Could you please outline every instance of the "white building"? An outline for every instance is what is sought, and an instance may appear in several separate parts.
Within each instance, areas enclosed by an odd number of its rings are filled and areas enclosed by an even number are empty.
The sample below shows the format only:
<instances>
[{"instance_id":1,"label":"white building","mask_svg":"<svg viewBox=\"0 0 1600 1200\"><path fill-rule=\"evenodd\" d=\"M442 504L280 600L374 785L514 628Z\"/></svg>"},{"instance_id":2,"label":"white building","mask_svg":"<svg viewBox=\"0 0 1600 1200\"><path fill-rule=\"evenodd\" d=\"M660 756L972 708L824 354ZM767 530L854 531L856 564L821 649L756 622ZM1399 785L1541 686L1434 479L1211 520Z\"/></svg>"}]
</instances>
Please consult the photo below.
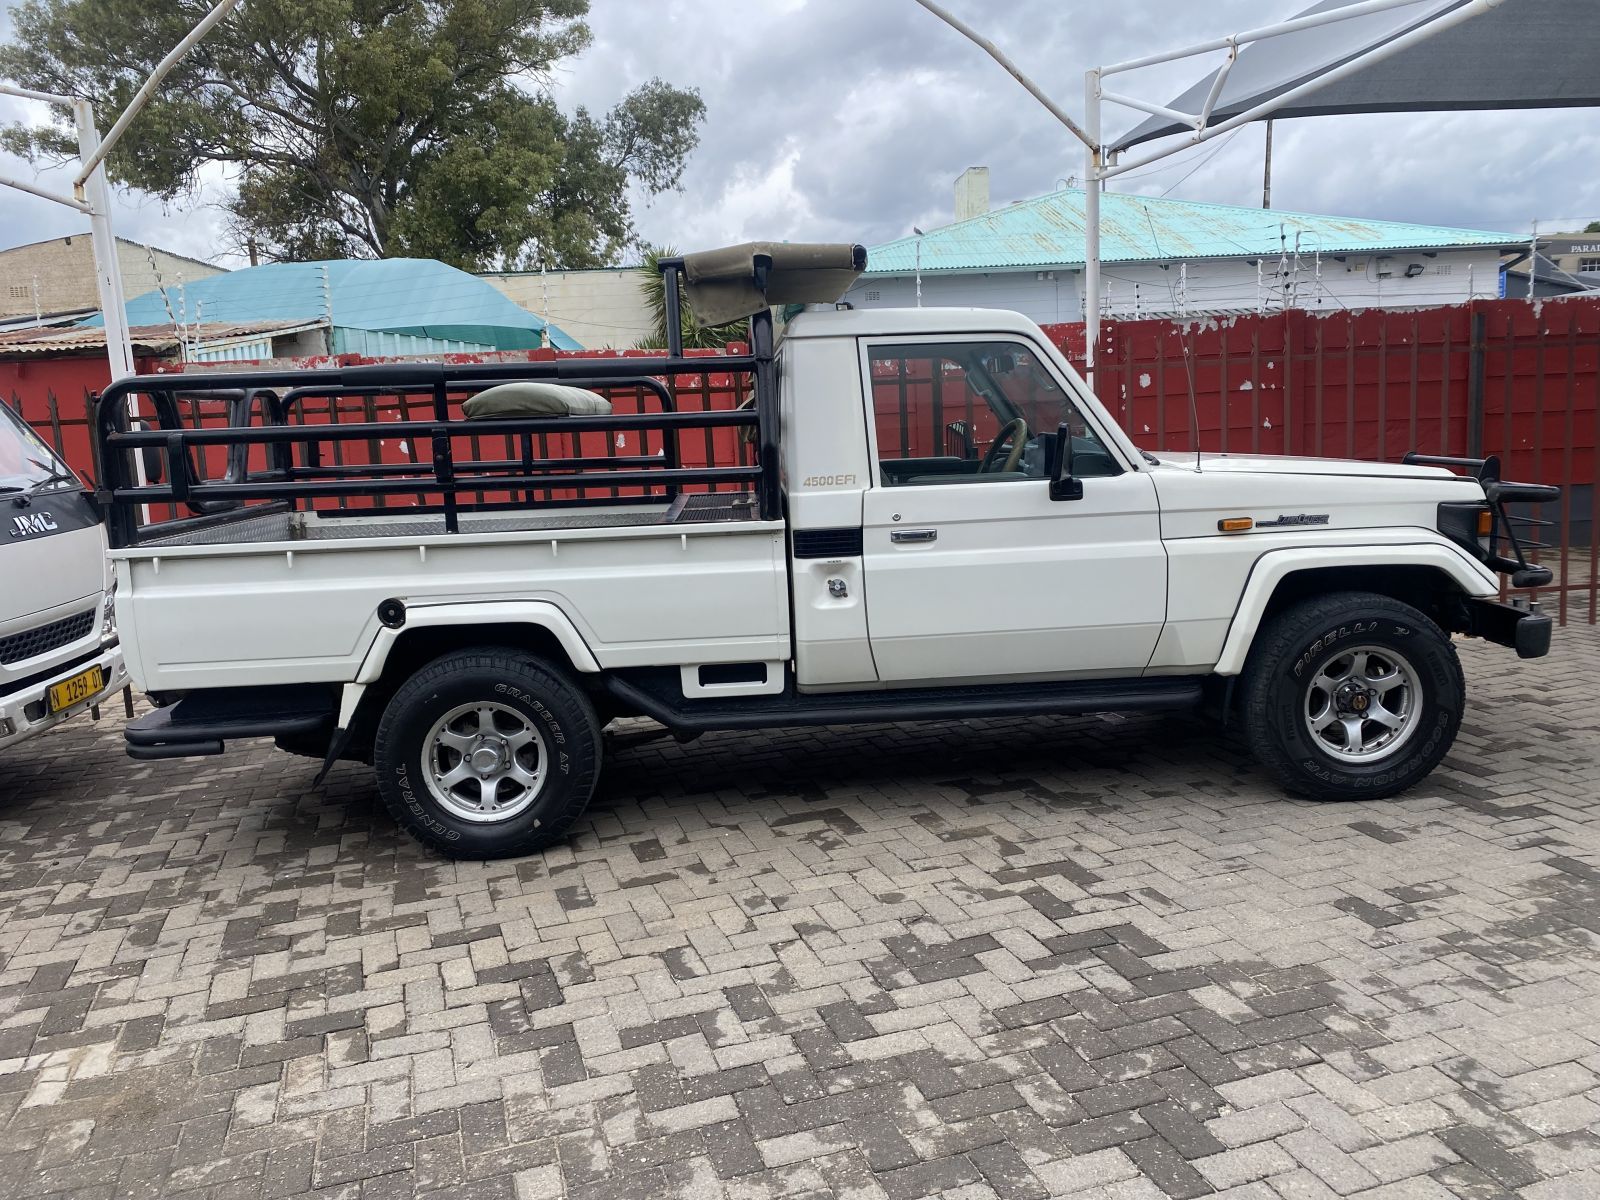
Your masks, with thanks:
<instances>
[{"instance_id":1,"label":"white building","mask_svg":"<svg viewBox=\"0 0 1600 1200\"><path fill-rule=\"evenodd\" d=\"M1102 315L1124 318L1228 312L1427 307L1501 295L1501 252L1523 240L1519 235L1106 193L1102 194ZM956 182L957 222L870 249L867 271L844 299L858 307L909 306L921 305L994 307L1016 310L1043 324L1081 321L1085 313L1082 280L1085 247L1084 192L1071 188L990 211L987 168L972 168Z\"/></svg>"},{"instance_id":2,"label":"white building","mask_svg":"<svg viewBox=\"0 0 1600 1200\"><path fill-rule=\"evenodd\" d=\"M638 267L577 270L483 273L481 277L525 309L552 322L586 348L631 349L650 337L655 323L646 300Z\"/></svg>"},{"instance_id":3,"label":"white building","mask_svg":"<svg viewBox=\"0 0 1600 1200\"><path fill-rule=\"evenodd\" d=\"M0 317L26 317L98 310L100 301L96 281L96 271L89 234L82 233L0 250ZM226 268L118 237L117 253L125 295L132 297L163 285L170 287L193 282L225 272Z\"/></svg>"}]
</instances>

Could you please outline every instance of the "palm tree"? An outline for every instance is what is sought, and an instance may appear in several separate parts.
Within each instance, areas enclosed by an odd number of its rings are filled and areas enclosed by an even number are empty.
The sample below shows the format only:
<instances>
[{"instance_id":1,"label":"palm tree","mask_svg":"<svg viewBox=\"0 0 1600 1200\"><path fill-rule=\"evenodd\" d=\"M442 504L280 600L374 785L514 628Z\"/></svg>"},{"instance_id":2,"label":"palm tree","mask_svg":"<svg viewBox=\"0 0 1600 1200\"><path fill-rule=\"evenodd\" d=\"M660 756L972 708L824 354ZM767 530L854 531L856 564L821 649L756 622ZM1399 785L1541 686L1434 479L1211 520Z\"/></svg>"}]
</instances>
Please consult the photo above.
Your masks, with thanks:
<instances>
[{"instance_id":1,"label":"palm tree","mask_svg":"<svg viewBox=\"0 0 1600 1200\"><path fill-rule=\"evenodd\" d=\"M639 280L653 319L651 334L637 345L636 349L665 349L668 344L665 283L658 266L660 260L678 257L676 249L664 246L646 246ZM745 324L742 320L718 326L704 326L695 318L689 305L682 299L680 286L680 322L683 348L724 348L730 341L742 340L745 335Z\"/></svg>"}]
</instances>

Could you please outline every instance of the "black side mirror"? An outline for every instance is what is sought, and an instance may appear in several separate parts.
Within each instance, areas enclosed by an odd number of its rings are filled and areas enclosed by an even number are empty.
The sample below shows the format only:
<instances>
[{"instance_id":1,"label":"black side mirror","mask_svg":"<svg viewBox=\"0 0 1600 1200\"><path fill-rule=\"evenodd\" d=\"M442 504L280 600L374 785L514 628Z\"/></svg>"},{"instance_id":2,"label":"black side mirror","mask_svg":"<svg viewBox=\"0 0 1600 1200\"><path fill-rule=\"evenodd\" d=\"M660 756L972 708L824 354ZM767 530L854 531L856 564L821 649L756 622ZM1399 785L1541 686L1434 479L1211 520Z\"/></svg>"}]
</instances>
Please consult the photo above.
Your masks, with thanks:
<instances>
[{"instance_id":1,"label":"black side mirror","mask_svg":"<svg viewBox=\"0 0 1600 1200\"><path fill-rule=\"evenodd\" d=\"M1084 493L1082 481L1073 475L1073 440L1069 424L1063 422L1058 428L1053 445L1049 492L1052 501L1069 501L1082 500Z\"/></svg>"}]
</instances>

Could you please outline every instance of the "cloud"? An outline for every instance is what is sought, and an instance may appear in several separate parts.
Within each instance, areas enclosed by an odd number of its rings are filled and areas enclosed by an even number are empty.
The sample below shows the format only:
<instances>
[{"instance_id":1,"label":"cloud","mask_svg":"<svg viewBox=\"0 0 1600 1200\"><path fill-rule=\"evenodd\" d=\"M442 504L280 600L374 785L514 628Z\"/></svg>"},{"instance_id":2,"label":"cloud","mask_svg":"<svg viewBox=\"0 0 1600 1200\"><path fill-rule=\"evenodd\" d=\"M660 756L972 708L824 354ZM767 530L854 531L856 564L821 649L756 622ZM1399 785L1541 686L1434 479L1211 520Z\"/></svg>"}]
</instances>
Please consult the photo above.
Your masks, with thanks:
<instances>
[{"instance_id":1,"label":"cloud","mask_svg":"<svg viewBox=\"0 0 1600 1200\"><path fill-rule=\"evenodd\" d=\"M967 165L988 165L996 205L1039 194L1084 171L1080 145L987 56L910 0L750 0L733 8L690 0L592 0L593 47L557 72L553 87L564 106L602 111L652 75L701 90L709 111L680 192L635 200L636 225L644 239L690 249L754 238L882 241L950 221L953 181ZM1279 122L1275 133L1273 199L1277 208L1521 232L1534 220L1600 218L1600 109L1535 112L1397 114ZM1127 0L1119 4L1072 5L1055 0L1015 0L1005 5L945 0L960 15L985 31L1072 113L1082 113L1084 69L1273 20L1295 8L1275 0ZM1263 130L1252 127L1120 180L1118 190L1248 205L1260 203ZM149 197L118 195L118 234L206 258L224 254L220 215L211 203L227 186L219 174L210 179L207 203L165 206ZM0 198L0 240L9 245L84 230L81 216L13 191ZM1138 93L1162 100L1179 91L1212 64L1189 63L1142 72ZM0 173L32 179L32 167L0 155ZM1137 122L1131 113L1107 119L1111 132ZM40 182L65 189L65 172L50 172ZM15 102L0 101L0 119L16 111Z\"/></svg>"}]
</instances>

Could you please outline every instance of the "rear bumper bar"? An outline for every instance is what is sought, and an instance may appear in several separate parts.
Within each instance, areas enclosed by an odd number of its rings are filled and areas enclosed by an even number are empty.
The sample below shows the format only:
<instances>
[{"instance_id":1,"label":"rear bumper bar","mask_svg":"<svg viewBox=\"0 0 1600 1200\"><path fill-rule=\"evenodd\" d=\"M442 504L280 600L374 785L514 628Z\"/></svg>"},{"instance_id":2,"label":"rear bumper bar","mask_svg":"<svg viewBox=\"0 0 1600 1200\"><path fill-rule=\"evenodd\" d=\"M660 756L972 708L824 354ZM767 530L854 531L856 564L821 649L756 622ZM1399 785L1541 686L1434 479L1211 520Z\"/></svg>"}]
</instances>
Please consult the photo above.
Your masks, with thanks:
<instances>
[{"instance_id":1,"label":"rear bumper bar","mask_svg":"<svg viewBox=\"0 0 1600 1200\"><path fill-rule=\"evenodd\" d=\"M325 687L309 686L269 686L236 690L220 689L191 692L169 707L160 708L125 724L126 753L134 759L150 760L222 754L228 739L259 738L332 730L335 713L332 695Z\"/></svg>"},{"instance_id":2,"label":"rear bumper bar","mask_svg":"<svg viewBox=\"0 0 1600 1200\"><path fill-rule=\"evenodd\" d=\"M1527 659L1545 656L1550 648L1553 624L1550 615L1492 600L1472 598L1467 601L1468 619L1465 633L1514 649L1520 658Z\"/></svg>"}]
</instances>

